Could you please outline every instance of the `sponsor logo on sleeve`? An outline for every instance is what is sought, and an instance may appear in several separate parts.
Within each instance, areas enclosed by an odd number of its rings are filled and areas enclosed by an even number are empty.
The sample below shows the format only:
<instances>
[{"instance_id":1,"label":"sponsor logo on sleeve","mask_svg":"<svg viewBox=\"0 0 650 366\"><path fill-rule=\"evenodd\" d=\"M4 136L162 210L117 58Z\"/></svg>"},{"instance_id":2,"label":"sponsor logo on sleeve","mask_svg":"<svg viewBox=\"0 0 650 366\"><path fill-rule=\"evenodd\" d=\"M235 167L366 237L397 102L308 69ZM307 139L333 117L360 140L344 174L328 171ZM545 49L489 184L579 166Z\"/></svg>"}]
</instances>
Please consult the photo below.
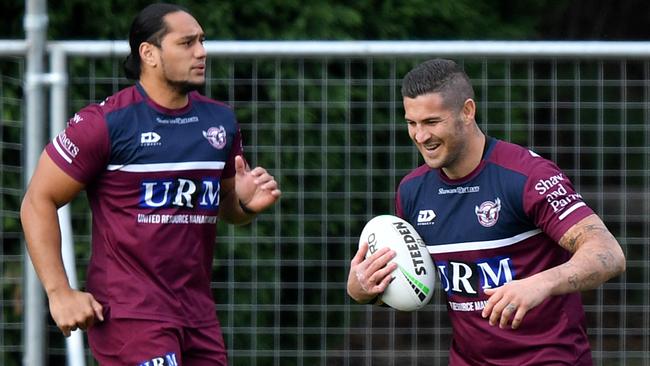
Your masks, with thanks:
<instances>
[{"instance_id":1,"label":"sponsor logo on sleeve","mask_svg":"<svg viewBox=\"0 0 650 366\"><path fill-rule=\"evenodd\" d=\"M501 208L501 203L498 197L493 201L487 201L483 202L480 206L475 206L475 212L477 216L478 220L481 225L485 227L489 227L494 226L497 222L499 217L499 213Z\"/></svg>"},{"instance_id":2,"label":"sponsor logo on sleeve","mask_svg":"<svg viewBox=\"0 0 650 366\"><path fill-rule=\"evenodd\" d=\"M568 207L569 207L566 211L559 216L559 220L563 220L566 216L578 208L586 205L582 200L582 196L577 193L569 193L569 191L563 183L566 183L566 178L560 173L537 181L534 188L540 196L545 196L546 200L553 210L554 213L558 213Z\"/></svg>"},{"instance_id":3,"label":"sponsor logo on sleeve","mask_svg":"<svg viewBox=\"0 0 650 366\"><path fill-rule=\"evenodd\" d=\"M77 113L75 113L75 115L71 118L70 118L68 122L68 126L75 124L77 124L83 121L84 120L82 116Z\"/></svg>"},{"instance_id":4,"label":"sponsor logo on sleeve","mask_svg":"<svg viewBox=\"0 0 650 366\"><path fill-rule=\"evenodd\" d=\"M222 149L226 146L227 138L227 134L225 129L222 125L218 127L211 127L206 131L202 131L203 135L214 148L218 149Z\"/></svg>"},{"instance_id":5,"label":"sponsor logo on sleeve","mask_svg":"<svg viewBox=\"0 0 650 366\"><path fill-rule=\"evenodd\" d=\"M66 135L65 131L61 131L54 139L52 143L55 148L61 157L69 163L72 164L72 160L77 156L80 150L78 146Z\"/></svg>"}]
</instances>

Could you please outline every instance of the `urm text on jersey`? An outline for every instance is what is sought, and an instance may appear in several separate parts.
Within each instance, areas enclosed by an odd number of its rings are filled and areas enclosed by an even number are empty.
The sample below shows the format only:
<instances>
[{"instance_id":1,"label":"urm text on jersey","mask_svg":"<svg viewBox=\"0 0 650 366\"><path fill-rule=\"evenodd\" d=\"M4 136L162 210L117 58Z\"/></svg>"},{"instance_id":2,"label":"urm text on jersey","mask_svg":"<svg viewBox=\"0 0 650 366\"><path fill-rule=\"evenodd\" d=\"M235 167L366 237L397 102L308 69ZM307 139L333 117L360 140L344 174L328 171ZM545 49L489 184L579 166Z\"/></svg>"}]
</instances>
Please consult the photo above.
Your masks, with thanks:
<instances>
[{"instance_id":1,"label":"urm text on jersey","mask_svg":"<svg viewBox=\"0 0 650 366\"><path fill-rule=\"evenodd\" d=\"M212 209L218 208L219 204L219 196L220 186L219 179L205 178L202 181L182 178L175 179L151 180L141 182L141 195L140 206L151 208L176 207Z\"/></svg>"}]
</instances>

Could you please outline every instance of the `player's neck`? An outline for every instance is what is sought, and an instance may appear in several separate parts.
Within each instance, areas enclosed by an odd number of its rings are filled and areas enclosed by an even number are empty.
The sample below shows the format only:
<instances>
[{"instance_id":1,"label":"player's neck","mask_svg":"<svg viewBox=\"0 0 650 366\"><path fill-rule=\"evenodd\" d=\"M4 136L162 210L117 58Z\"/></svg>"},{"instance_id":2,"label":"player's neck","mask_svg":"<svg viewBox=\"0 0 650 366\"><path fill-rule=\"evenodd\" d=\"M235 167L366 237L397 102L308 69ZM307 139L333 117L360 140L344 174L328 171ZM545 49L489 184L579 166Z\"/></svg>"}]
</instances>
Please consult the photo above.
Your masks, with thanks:
<instances>
[{"instance_id":1,"label":"player's neck","mask_svg":"<svg viewBox=\"0 0 650 366\"><path fill-rule=\"evenodd\" d=\"M180 93L176 90L166 85L161 85L161 83L150 78L142 77L140 80L140 84L145 91L148 97L157 104L168 109L179 109L185 107L188 102L188 93Z\"/></svg>"},{"instance_id":2,"label":"player's neck","mask_svg":"<svg viewBox=\"0 0 650 366\"><path fill-rule=\"evenodd\" d=\"M487 136L477 128L468 138L470 140L465 151L462 152L462 156L457 159L457 163L450 167L442 168L443 171L448 178L456 180L466 177L474 171L481 163L487 141Z\"/></svg>"}]
</instances>

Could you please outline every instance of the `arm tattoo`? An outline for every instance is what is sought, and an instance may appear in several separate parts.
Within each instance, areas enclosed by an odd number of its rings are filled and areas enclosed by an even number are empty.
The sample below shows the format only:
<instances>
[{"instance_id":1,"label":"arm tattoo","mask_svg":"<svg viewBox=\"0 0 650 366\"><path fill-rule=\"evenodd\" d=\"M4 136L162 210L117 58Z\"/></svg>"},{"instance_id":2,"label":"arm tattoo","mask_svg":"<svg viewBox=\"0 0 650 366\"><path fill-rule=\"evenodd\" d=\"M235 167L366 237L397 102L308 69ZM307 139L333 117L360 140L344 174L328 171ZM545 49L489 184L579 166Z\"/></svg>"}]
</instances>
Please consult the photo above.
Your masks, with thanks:
<instances>
[{"instance_id":1,"label":"arm tattoo","mask_svg":"<svg viewBox=\"0 0 650 366\"><path fill-rule=\"evenodd\" d=\"M569 288L576 291L593 288L601 283L615 273L618 272L617 267L616 255L606 243L611 240L615 242L617 241L604 225L597 223L591 223L576 226L560 241L560 245L570 252L576 253L579 249L581 253L579 262L567 262L565 267L568 271L566 279ZM582 245L589 242L587 246Z\"/></svg>"},{"instance_id":2,"label":"arm tattoo","mask_svg":"<svg viewBox=\"0 0 650 366\"><path fill-rule=\"evenodd\" d=\"M576 243L581 235L581 233L577 233L577 235L569 237L564 244L565 248L571 252L574 252L576 248Z\"/></svg>"},{"instance_id":3,"label":"arm tattoo","mask_svg":"<svg viewBox=\"0 0 650 366\"><path fill-rule=\"evenodd\" d=\"M593 271L587 274L586 273L582 279L576 272L568 277L567 280L572 290L579 290L588 289L598 285L601 282L599 277L600 277L598 272Z\"/></svg>"},{"instance_id":4,"label":"arm tattoo","mask_svg":"<svg viewBox=\"0 0 650 366\"><path fill-rule=\"evenodd\" d=\"M573 274L568 277L568 281L570 285L573 290L578 290L579 288L578 280L578 276L577 274Z\"/></svg>"},{"instance_id":5,"label":"arm tattoo","mask_svg":"<svg viewBox=\"0 0 650 366\"><path fill-rule=\"evenodd\" d=\"M587 232L593 232L608 233L608 230L604 227L600 225L593 224L589 224L584 227L584 231Z\"/></svg>"},{"instance_id":6,"label":"arm tattoo","mask_svg":"<svg viewBox=\"0 0 650 366\"><path fill-rule=\"evenodd\" d=\"M613 254L609 251L606 252L597 254L597 257L603 267L610 267L611 265Z\"/></svg>"},{"instance_id":7,"label":"arm tattoo","mask_svg":"<svg viewBox=\"0 0 650 366\"><path fill-rule=\"evenodd\" d=\"M561 241L561 245L566 249L573 253L581 244L589 238L603 234L611 237L611 233L604 226L596 224L588 224L581 227L576 228L575 232L569 234L568 237Z\"/></svg>"}]
</instances>

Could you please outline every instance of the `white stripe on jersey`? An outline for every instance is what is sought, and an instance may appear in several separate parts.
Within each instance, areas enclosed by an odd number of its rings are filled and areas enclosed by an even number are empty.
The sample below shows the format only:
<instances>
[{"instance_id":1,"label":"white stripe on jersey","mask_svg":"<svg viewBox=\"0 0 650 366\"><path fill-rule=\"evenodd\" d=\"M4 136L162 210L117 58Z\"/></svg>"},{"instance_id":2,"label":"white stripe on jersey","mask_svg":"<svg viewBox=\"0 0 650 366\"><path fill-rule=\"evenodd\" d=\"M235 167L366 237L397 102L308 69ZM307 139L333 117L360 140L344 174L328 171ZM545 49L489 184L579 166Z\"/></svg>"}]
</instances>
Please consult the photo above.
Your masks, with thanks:
<instances>
[{"instance_id":1,"label":"white stripe on jersey","mask_svg":"<svg viewBox=\"0 0 650 366\"><path fill-rule=\"evenodd\" d=\"M69 164L72 164L72 158L67 155L65 151L59 144L58 139L58 134L52 141L53 145L58 153L60 154L62 158L66 160Z\"/></svg>"},{"instance_id":2,"label":"white stripe on jersey","mask_svg":"<svg viewBox=\"0 0 650 366\"><path fill-rule=\"evenodd\" d=\"M430 254L434 254L480 250L499 248L515 244L542 232L540 229L535 229L514 236L509 238L494 240L474 242L456 243L437 245L427 245L427 248Z\"/></svg>"},{"instance_id":3,"label":"white stripe on jersey","mask_svg":"<svg viewBox=\"0 0 650 366\"><path fill-rule=\"evenodd\" d=\"M225 166L225 162L219 161L196 161L194 162L159 163L145 164L112 165L107 165L107 170L112 171L137 172L156 172L175 171L198 170L222 170Z\"/></svg>"},{"instance_id":4,"label":"white stripe on jersey","mask_svg":"<svg viewBox=\"0 0 650 366\"><path fill-rule=\"evenodd\" d=\"M583 206L586 206L586 203L582 202L578 202L580 203L577 203L568 209L558 217L560 221L567 217L568 215L577 209Z\"/></svg>"}]
</instances>

